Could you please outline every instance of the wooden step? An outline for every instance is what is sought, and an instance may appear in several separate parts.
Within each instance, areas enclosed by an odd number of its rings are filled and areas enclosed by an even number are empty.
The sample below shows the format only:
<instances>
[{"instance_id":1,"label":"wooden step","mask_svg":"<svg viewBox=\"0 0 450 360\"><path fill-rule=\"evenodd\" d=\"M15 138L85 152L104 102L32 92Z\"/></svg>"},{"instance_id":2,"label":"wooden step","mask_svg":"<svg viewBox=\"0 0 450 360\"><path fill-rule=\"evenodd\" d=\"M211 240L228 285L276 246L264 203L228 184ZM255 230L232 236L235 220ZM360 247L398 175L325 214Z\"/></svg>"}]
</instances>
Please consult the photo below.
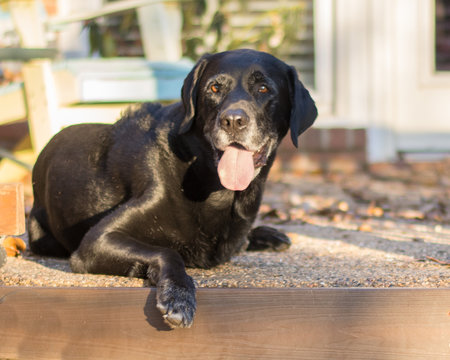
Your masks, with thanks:
<instances>
[{"instance_id":1,"label":"wooden step","mask_svg":"<svg viewBox=\"0 0 450 360\"><path fill-rule=\"evenodd\" d=\"M0 358L41 359L202 359L311 359L319 360L340 359L434 359L449 359L450 309L450 289L219 289L199 289L197 295L198 307L193 327L186 329L169 330L157 309L154 288L52 288L0 287Z\"/></svg>"},{"instance_id":2,"label":"wooden step","mask_svg":"<svg viewBox=\"0 0 450 360\"><path fill-rule=\"evenodd\" d=\"M10 184L0 184L0 235L20 235L25 233L25 222L24 199L23 185L20 183L12 183Z\"/></svg>"}]
</instances>

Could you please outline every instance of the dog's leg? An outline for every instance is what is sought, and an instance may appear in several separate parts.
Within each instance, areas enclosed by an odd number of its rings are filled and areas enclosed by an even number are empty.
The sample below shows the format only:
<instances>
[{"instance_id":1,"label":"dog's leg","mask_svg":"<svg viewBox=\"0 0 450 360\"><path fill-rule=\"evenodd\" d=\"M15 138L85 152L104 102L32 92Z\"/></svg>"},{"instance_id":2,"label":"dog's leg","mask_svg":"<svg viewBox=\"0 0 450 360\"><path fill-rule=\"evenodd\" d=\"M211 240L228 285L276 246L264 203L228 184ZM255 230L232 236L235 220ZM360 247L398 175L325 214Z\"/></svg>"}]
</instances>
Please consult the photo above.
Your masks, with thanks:
<instances>
[{"instance_id":1,"label":"dog's leg","mask_svg":"<svg viewBox=\"0 0 450 360\"><path fill-rule=\"evenodd\" d=\"M86 233L78 249L72 255L70 261L73 272L92 273L140 277L146 278L157 287L157 307L161 312L167 324L172 327L191 327L196 308L195 286L191 277L186 274L184 261L180 255L172 249L149 245L134 236L132 225L138 216L142 216L141 207L131 207L124 205L121 210L111 213Z\"/></svg>"},{"instance_id":2,"label":"dog's leg","mask_svg":"<svg viewBox=\"0 0 450 360\"><path fill-rule=\"evenodd\" d=\"M290 247L291 243L290 239L283 233L273 228L266 226L260 226L252 229L248 235L249 244L246 251L262 251L266 250L271 251L282 251L286 250Z\"/></svg>"},{"instance_id":3,"label":"dog's leg","mask_svg":"<svg viewBox=\"0 0 450 360\"><path fill-rule=\"evenodd\" d=\"M27 225L30 247L33 253L44 256L61 257L69 257L70 253L50 234L46 220L46 214L44 209L34 205L30 213Z\"/></svg>"},{"instance_id":4,"label":"dog's leg","mask_svg":"<svg viewBox=\"0 0 450 360\"><path fill-rule=\"evenodd\" d=\"M196 308L195 286L191 277L186 274L184 262L178 253L170 249L147 245L121 232L111 232L102 234L94 240L88 232L77 251L73 253L70 261L73 272L94 273L147 278L151 284L157 286L157 307L161 312L167 324L172 327L191 327Z\"/></svg>"}]
</instances>

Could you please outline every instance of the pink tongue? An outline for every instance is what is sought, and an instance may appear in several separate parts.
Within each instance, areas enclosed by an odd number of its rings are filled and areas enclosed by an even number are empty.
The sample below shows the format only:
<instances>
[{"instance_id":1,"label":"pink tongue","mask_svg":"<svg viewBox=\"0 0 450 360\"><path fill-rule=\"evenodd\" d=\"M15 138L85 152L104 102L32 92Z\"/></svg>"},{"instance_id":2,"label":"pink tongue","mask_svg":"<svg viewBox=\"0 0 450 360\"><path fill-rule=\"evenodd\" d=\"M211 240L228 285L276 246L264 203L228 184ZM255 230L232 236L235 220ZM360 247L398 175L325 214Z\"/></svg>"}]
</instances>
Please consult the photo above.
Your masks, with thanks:
<instances>
[{"instance_id":1,"label":"pink tongue","mask_svg":"<svg viewBox=\"0 0 450 360\"><path fill-rule=\"evenodd\" d=\"M218 167L218 172L220 180L223 186L229 190L238 191L245 190L253 179L254 175L253 153L252 152L236 148L237 147L228 146L220 160Z\"/></svg>"}]
</instances>

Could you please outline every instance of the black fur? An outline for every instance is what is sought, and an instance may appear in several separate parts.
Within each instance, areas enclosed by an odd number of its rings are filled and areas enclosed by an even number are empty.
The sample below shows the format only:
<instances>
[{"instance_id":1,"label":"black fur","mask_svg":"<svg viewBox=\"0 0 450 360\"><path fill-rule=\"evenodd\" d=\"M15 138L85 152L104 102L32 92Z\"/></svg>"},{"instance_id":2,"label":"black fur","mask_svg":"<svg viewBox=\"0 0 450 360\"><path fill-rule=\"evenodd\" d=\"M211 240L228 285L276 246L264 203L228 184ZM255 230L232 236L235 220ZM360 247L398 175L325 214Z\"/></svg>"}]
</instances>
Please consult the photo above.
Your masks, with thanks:
<instances>
[{"instance_id":1,"label":"black fur","mask_svg":"<svg viewBox=\"0 0 450 360\"><path fill-rule=\"evenodd\" d=\"M41 255L69 257L74 272L144 277L157 286L157 306L168 324L174 327L189 327L192 323L196 307L194 282L185 272L185 266L209 268L229 260L231 256L250 244L249 249L285 249L290 245L287 237L273 229L263 227L251 229L259 207L266 178L275 156L277 146L290 128L293 142L297 146L297 136L312 124L317 115L314 103L292 68L269 54L248 50L237 50L203 57L186 78L182 91L182 102L167 106L149 103L132 108L114 125L95 124L77 125L66 128L53 138L39 156L33 171L34 196L35 200L28 224L31 250ZM217 164L226 146L231 144L254 152L255 178L244 191L228 191L221 185L217 172Z\"/></svg>"}]
</instances>

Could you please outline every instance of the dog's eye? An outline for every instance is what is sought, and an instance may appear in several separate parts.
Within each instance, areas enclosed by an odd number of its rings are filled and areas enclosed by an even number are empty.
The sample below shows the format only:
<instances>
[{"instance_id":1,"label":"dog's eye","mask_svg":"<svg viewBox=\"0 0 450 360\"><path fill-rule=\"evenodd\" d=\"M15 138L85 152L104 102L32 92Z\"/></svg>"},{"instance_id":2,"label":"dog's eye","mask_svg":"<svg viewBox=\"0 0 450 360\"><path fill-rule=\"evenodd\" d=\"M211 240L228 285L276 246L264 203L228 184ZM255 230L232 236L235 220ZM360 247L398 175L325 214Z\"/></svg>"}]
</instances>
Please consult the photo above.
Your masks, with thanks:
<instances>
[{"instance_id":1,"label":"dog's eye","mask_svg":"<svg viewBox=\"0 0 450 360\"><path fill-rule=\"evenodd\" d=\"M221 90L220 89L219 85L215 84L212 84L210 88L213 93L217 93Z\"/></svg>"},{"instance_id":2,"label":"dog's eye","mask_svg":"<svg viewBox=\"0 0 450 360\"><path fill-rule=\"evenodd\" d=\"M268 93L269 91L268 87L265 85L260 85L258 89L258 92L261 93Z\"/></svg>"}]
</instances>

